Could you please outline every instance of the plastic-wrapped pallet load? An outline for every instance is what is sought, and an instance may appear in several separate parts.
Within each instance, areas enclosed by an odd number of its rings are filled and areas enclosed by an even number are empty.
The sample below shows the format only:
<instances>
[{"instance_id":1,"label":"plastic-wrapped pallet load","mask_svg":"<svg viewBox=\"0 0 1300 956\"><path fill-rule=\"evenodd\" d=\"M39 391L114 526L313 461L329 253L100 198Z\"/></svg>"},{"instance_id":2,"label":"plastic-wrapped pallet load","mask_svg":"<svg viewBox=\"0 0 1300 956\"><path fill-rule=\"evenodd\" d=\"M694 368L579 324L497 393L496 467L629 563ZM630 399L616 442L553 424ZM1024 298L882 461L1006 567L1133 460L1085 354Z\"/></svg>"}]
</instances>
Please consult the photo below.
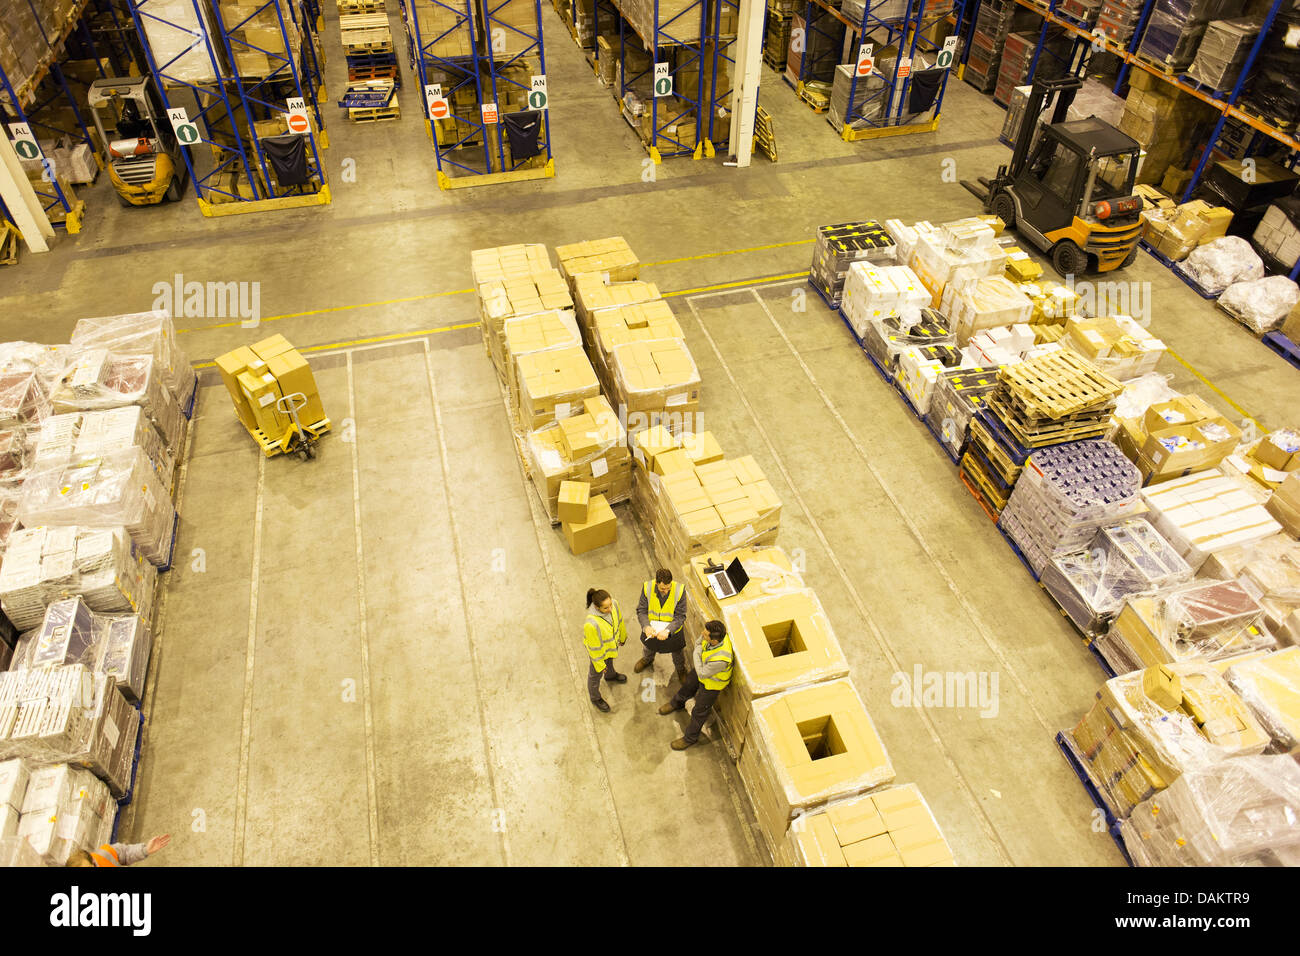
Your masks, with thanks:
<instances>
[{"instance_id":1,"label":"plastic-wrapped pallet load","mask_svg":"<svg viewBox=\"0 0 1300 956\"><path fill-rule=\"evenodd\" d=\"M898 318L909 323L919 320L923 309L929 305L930 295L912 270L905 266L854 262L849 269L842 296L842 309L850 324L860 338L864 336L868 325L889 318Z\"/></svg>"},{"instance_id":2,"label":"plastic-wrapped pallet load","mask_svg":"<svg viewBox=\"0 0 1300 956\"><path fill-rule=\"evenodd\" d=\"M1251 237L1257 246L1275 259L1289 272L1300 259L1300 231L1295 218L1300 215L1300 207L1293 198L1279 200L1269 205Z\"/></svg>"},{"instance_id":3,"label":"plastic-wrapped pallet load","mask_svg":"<svg viewBox=\"0 0 1300 956\"><path fill-rule=\"evenodd\" d=\"M1098 692L1097 701L1068 736L1105 800L1117 817L1127 817L1136 805L1162 791L1183 773L1198 770L1229 758L1261 754L1269 744L1268 734L1216 669L1201 660L1154 667L1112 678Z\"/></svg>"},{"instance_id":4,"label":"plastic-wrapped pallet load","mask_svg":"<svg viewBox=\"0 0 1300 956\"><path fill-rule=\"evenodd\" d=\"M1172 71L1180 71L1192 64L1209 22L1225 15L1234 15L1243 12L1244 6L1242 0L1158 0L1150 12L1138 53Z\"/></svg>"},{"instance_id":5,"label":"plastic-wrapped pallet load","mask_svg":"<svg viewBox=\"0 0 1300 956\"><path fill-rule=\"evenodd\" d=\"M1130 595L1183 583L1192 577L1191 569L1143 518L1133 518L1099 530L1088 548L1055 555L1042 573L1041 583L1081 631L1089 635L1103 634Z\"/></svg>"},{"instance_id":6,"label":"plastic-wrapped pallet load","mask_svg":"<svg viewBox=\"0 0 1300 956\"><path fill-rule=\"evenodd\" d=\"M667 301L662 299L655 299L644 302L594 309L590 314L590 354L603 391L611 395L614 390L611 368L611 352L616 346L659 339L684 339L684 334Z\"/></svg>"},{"instance_id":7,"label":"plastic-wrapped pallet load","mask_svg":"<svg viewBox=\"0 0 1300 956\"><path fill-rule=\"evenodd\" d=\"M894 236L879 223L873 220L819 226L810 269L810 279L834 307L839 307L851 266L859 261L880 266L892 264L896 261L896 246Z\"/></svg>"},{"instance_id":8,"label":"plastic-wrapped pallet load","mask_svg":"<svg viewBox=\"0 0 1300 956\"><path fill-rule=\"evenodd\" d=\"M957 455L965 443L969 430L971 420L979 409L985 407L987 397L997 386L997 369L978 367L946 369L938 374L926 419L953 455Z\"/></svg>"},{"instance_id":9,"label":"plastic-wrapped pallet load","mask_svg":"<svg viewBox=\"0 0 1300 956\"><path fill-rule=\"evenodd\" d=\"M108 620L106 629L101 639L94 666L96 672L108 676L128 701L137 702L142 700L149 656L152 648L152 639L148 625L137 614Z\"/></svg>"},{"instance_id":10,"label":"plastic-wrapped pallet load","mask_svg":"<svg viewBox=\"0 0 1300 956\"><path fill-rule=\"evenodd\" d=\"M897 382L906 399L912 406L918 415L924 416L928 413L933 392L940 375L946 370L960 366L962 355L955 347L948 345L933 345L929 346L913 346L903 349L899 356L897 374Z\"/></svg>"},{"instance_id":11,"label":"plastic-wrapped pallet load","mask_svg":"<svg viewBox=\"0 0 1300 956\"><path fill-rule=\"evenodd\" d=\"M1066 334L1062 341L1102 371L1121 382L1153 372L1160 358L1167 350L1165 344L1128 315L1117 314L1092 318L1072 318L1066 322Z\"/></svg>"},{"instance_id":12,"label":"plastic-wrapped pallet load","mask_svg":"<svg viewBox=\"0 0 1300 956\"><path fill-rule=\"evenodd\" d=\"M1042 352L1036 348L1034 327L1023 322L1012 325L986 328L973 334L962 348L965 362L979 366L996 367L1014 364Z\"/></svg>"},{"instance_id":13,"label":"plastic-wrapped pallet load","mask_svg":"<svg viewBox=\"0 0 1300 956\"><path fill-rule=\"evenodd\" d=\"M781 692L848 676L848 664L816 593L812 589L803 588L753 598L746 602L729 605L722 613L734 651L736 668L733 679L718 701L719 723L734 755L743 755L753 700Z\"/></svg>"},{"instance_id":14,"label":"plastic-wrapped pallet load","mask_svg":"<svg viewBox=\"0 0 1300 956\"><path fill-rule=\"evenodd\" d=\"M934 309L922 308L918 318L890 317L867 320L861 336L864 349L889 376L896 374L899 356L904 349L914 346L953 346L955 342L944 316Z\"/></svg>"},{"instance_id":15,"label":"plastic-wrapped pallet load","mask_svg":"<svg viewBox=\"0 0 1300 956\"><path fill-rule=\"evenodd\" d=\"M523 431L531 431L572 415L585 399L599 396L599 386L590 362L580 346L560 346L520 355L516 360L516 377L518 384L518 403L512 410L516 417L516 425Z\"/></svg>"},{"instance_id":16,"label":"plastic-wrapped pallet load","mask_svg":"<svg viewBox=\"0 0 1300 956\"><path fill-rule=\"evenodd\" d=\"M502 348L503 327L506 319L545 311L573 309L573 300L564 278L552 266L545 246L538 244L519 244L476 250L471 253L471 266L480 316L480 325L486 351L503 380L507 371Z\"/></svg>"},{"instance_id":17,"label":"plastic-wrapped pallet load","mask_svg":"<svg viewBox=\"0 0 1300 956\"><path fill-rule=\"evenodd\" d=\"M64 762L31 770L18 831L46 864L63 867L74 850L90 851L110 839L117 807L107 787L86 770Z\"/></svg>"},{"instance_id":18,"label":"plastic-wrapped pallet load","mask_svg":"<svg viewBox=\"0 0 1300 956\"><path fill-rule=\"evenodd\" d=\"M506 370L507 393L510 407L515 408L519 406L519 391L517 359L523 355L548 349L583 346L573 313L566 310L554 310L509 318L503 322L502 349Z\"/></svg>"},{"instance_id":19,"label":"plastic-wrapped pallet load","mask_svg":"<svg viewBox=\"0 0 1300 956\"><path fill-rule=\"evenodd\" d=\"M1135 594L1128 597L1098 648L1117 673L1171 663L1224 660L1243 654L1276 648L1276 641L1262 624L1263 612L1257 600L1236 581L1199 580L1150 594Z\"/></svg>"},{"instance_id":20,"label":"plastic-wrapped pallet load","mask_svg":"<svg viewBox=\"0 0 1300 956\"><path fill-rule=\"evenodd\" d=\"M68 527L77 525L125 527L136 546L150 562L159 567L167 567L170 562L175 519L169 496L143 449L133 447L69 464L66 468L32 475L24 484L18 515L24 526Z\"/></svg>"},{"instance_id":21,"label":"plastic-wrapped pallet load","mask_svg":"<svg viewBox=\"0 0 1300 956\"><path fill-rule=\"evenodd\" d=\"M1205 292L1217 295L1236 282L1259 280L1265 276L1263 263L1248 241L1238 236L1224 236L1194 249L1185 261L1183 269L1196 283Z\"/></svg>"},{"instance_id":22,"label":"plastic-wrapped pallet load","mask_svg":"<svg viewBox=\"0 0 1300 956\"><path fill-rule=\"evenodd\" d=\"M955 317L943 305L945 288L949 283L1003 276L1007 255L995 239L1004 226L994 217L975 217L942 224L936 231L918 230L912 251L906 263L932 294L932 304L955 321Z\"/></svg>"},{"instance_id":23,"label":"plastic-wrapped pallet load","mask_svg":"<svg viewBox=\"0 0 1300 956\"><path fill-rule=\"evenodd\" d=\"M581 411L529 433L526 444L534 483L553 523L559 520L559 497L561 484L565 482L581 482L587 485L591 495L602 495L609 505L628 500L631 493L630 460L626 434L617 416L603 396L582 399Z\"/></svg>"},{"instance_id":24,"label":"plastic-wrapped pallet load","mask_svg":"<svg viewBox=\"0 0 1300 956\"><path fill-rule=\"evenodd\" d=\"M1286 534L1279 534L1253 544L1220 550L1210 555L1201 569L1202 578L1237 581L1257 600L1264 614L1263 624L1282 643L1298 643L1289 626L1300 609L1300 542Z\"/></svg>"},{"instance_id":25,"label":"plastic-wrapped pallet load","mask_svg":"<svg viewBox=\"0 0 1300 956\"><path fill-rule=\"evenodd\" d=\"M1036 574L1042 574L1054 554L1073 552L1090 542L1098 529L1141 512L1140 477L1136 469L1111 442L1087 440L1037 449L1028 460L999 519L999 525L1017 545Z\"/></svg>"},{"instance_id":26,"label":"plastic-wrapped pallet load","mask_svg":"<svg viewBox=\"0 0 1300 956\"><path fill-rule=\"evenodd\" d=\"M137 613L147 617L151 611L157 571L134 547L125 528L38 527L22 529L12 535L10 548L0 566L0 605L17 628L25 631L40 624L47 606L55 601L81 595L92 610L103 613Z\"/></svg>"},{"instance_id":27,"label":"plastic-wrapped pallet load","mask_svg":"<svg viewBox=\"0 0 1300 956\"><path fill-rule=\"evenodd\" d=\"M557 246L555 250L560 272L576 296L575 281L577 276L586 273L593 273L599 276L605 284L635 280L639 277L639 261L624 238L619 236L602 239L585 241L572 244Z\"/></svg>"},{"instance_id":28,"label":"plastic-wrapped pallet load","mask_svg":"<svg viewBox=\"0 0 1300 956\"><path fill-rule=\"evenodd\" d=\"M1261 24L1257 19L1241 18L1233 20L1216 20L1209 23L1197 48L1195 58L1188 71L1188 75L1215 90L1227 91L1232 89L1241 70L1261 29Z\"/></svg>"},{"instance_id":29,"label":"plastic-wrapped pallet load","mask_svg":"<svg viewBox=\"0 0 1300 956\"><path fill-rule=\"evenodd\" d=\"M153 355L132 355L112 353L102 349L76 350L69 358L67 370L57 383L52 395L54 413L62 413L119 408L130 405L137 405L144 409L167 449L175 455L183 433L183 414L155 368Z\"/></svg>"},{"instance_id":30,"label":"plastic-wrapped pallet load","mask_svg":"<svg viewBox=\"0 0 1300 956\"><path fill-rule=\"evenodd\" d=\"M1200 568L1209 554L1222 549L1258 541L1278 533L1281 527L1252 496L1219 471L1204 471L1148 487L1142 492L1157 530L1175 547L1194 570Z\"/></svg>"},{"instance_id":31,"label":"plastic-wrapped pallet load","mask_svg":"<svg viewBox=\"0 0 1300 956\"><path fill-rule=\"evenodd\" d=\"M1227 288L1220 297L1219 304L1235 318L1256 333L1261 335L1278 327L1300 300L1300 289L1294 281L1284 276L1275 275L1253 280L1237 282Z\"/></svg>"},{"instance_id":32,"label":"plastic-wrapped pallet load","mask_svg":"<svg viewBox=\"0 0 1300 956\"><path fill-rule=\"evenodd\" d=\"M630 438L646 427L661 425L676 436L694 430L699 411L701 388L700 375L689 349L682 339L670 338L633 342L616 346L610 351L610 365L614 389L611 397L626 420Z\"/></svg>"},{"instance_id":33,"label":"plastic-wrapped pallet load","mask_svg":"<svg viewBox=\"0 0 1300 956\"><path fill-rule=\"evenodd\" d=\"M620 306L656 301L662 298L658 287L653 283L635 279L622 282L606 282L600 273L583 273L574 277L573 283L576 314L588 346L593 344L594 316L598 311Z\"/></svg>"},{"instance_id":34,"label":"plastic-wrapped pallet load","mask_svg":"<svg viewBox=\"0 0 1300 956\"><path fill-rule=\"evenodd\" d=\"M179 344L173 322L168 312L163 310L154 310L146 312L82 319L74 328L70 342L75 347L86 349L104 349L117 354L150 355L154 358L153 368L160 377L180 409L189 410L197 384L197 375Z\"/></svg>"},{"instance_id":35,"label":"plastic-wrapped pallet load","mask_svg":"<svg viewBox=\"0 0 1300 956\"><path fill-rule=\"evenodd\" d=\"M804 580L783 549L774 547L749 547L710 552L692 557L683 569L685 594L687 598L687 627L690 633L699 633L707 620L721 620L727 611L750 603L764 597L804 589ZM744 587L729 597L719 597L709 578L710 568L728 567L737 560L745 574Z\"/></svg>"},{"instance_id":36,"label":"plastic-wrapped pallet load","mask_svg":"<svg viewBox=\"0 0 1300 956\"><path fill-rule=\"evenodd\" d=\"M750 728L739 763L739 774L754 807L760 833L775 857L794 818L839 798L867 792L894 780L893 766L854 685L847 679L839 679L756 699L749 720Z\"/></svg>"},{"instance_id":37,"label":"plastic-wrapped pallet load","mask_svg":"<svg viewBox=\"0 0 1300 956\"><path fill-rule=\"evenodd\" d=\"M1269 753L1300 754L1300 647L1289 647L1266 655L1249 657L1233 664L1225 672L1225 678L1272 737Z\"/></svg>"},{"instance_id":38,"label":"plastic-wrapped pallet load","mask_svg":"<svg viewBox=\"0 0 1300 956\"><path fill-rule=\"evenodd\" d=\"M939 307L940 311L948 317L959 346L964 346L976 332L985 329L1027 323L1033 314L1033 304L1022 289L1002 274L973 279L954 279L945 284Z\"/></svg>"},{"instance_id":39,"label":"plastic-wrapped pallet load","mask_svg":"<svg viewBox=\"0 0 1300 956\"><path fill-rule=\"evenodd\" d=\"M1210 764L1184 773L1165 790L1141 802L1121 825L1121 834L1130 857L1136 866L1158 867L1266 866L1293 865L1300 856L1300 829L1295 825L1300 809L1300 766L1286 756L1247 756Z\"/></svg>"},{"instance_id":40,"label":"plastic-wrapped pallet load","mask_svg":"<svg viewBox=\"0 0 1300 956\"><path fill-rule=\"evenodd\" d=\"M776 856L776 864L783 866L838 867L917 866L955 866L954 857L927 803L915 785L907 784L836 802L816 811L796 817Z\"/></svg>"}]
</instances>

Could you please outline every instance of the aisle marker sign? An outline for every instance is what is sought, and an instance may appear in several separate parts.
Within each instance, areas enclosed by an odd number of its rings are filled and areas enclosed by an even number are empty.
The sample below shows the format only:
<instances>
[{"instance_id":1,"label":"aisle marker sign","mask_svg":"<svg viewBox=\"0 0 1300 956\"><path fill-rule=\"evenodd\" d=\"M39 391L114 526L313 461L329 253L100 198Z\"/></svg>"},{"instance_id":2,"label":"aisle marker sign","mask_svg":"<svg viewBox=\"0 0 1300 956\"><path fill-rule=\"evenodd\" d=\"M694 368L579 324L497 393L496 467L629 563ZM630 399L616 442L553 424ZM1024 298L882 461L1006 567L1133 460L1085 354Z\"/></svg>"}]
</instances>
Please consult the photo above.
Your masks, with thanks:
<instances>
[{"instance_id":1,"label":"aisle marker sign","mask_svg":"<svg viewBox=\"0 0 1300 956\"><path fill-rule=\"evenodd\" d=\"M873 43L860 44L856 70L857 75L863 77L871 75L874 68Z\"/></svg>"},{"instance_id":2,"label":"aisle marker sign","mask_svg":"<svg viewBox=\"0 0 1300 956\"><path fill-rule=\"evenodd\" d=\"M310 123L305 98L289 97L286 102L288 112L287 121L288 128L291 133L306 134L310 129Z\"/></svg>"},{"instance_id":3,"label":"aisle marker sign","mask_svg":"<svg viewBox=\"0 0 1300 956\"><path fill-rule=\"evenodd\" d=\"M655 64L653 93L656 98L671 96L673 92L673 80L670 70L670 64L666 62Z\"/></svg>"},{"instance_id":4,"label":"aisle marker sign","mask_svg":"<svg viewBox=\"0 0 1300 956\"><path fill-rule=\"evenodd\" d=\"M528 105L531 110L548 110L548 96L546 75L531 76L531 87L528 96Z\"/></svg>"},{"instance_id":5,"label":"aisle marker sign","mask_svg":"<svg viewBox=\"0 0 1300 956\"><path fill-rule=\"evenodd\" d=\"M443 120L451 116L448 101L443 97L440 84L430 84L425 86L426 101L428 105L428 114L432 120Z\"/></svg>"},{"instance_id":6,"label":"aisle marker sign","mask_svg":"<svg viewBox=\"0 0 1300 956\"><path fill-rule=\"evenodd\" d=\"M485 125L493 125L499 122L497 103L484 103L481 108L482 120Z\"/></svg>"},{"instance_id":7,"label":"aisle marker sign","mask_svg":"<svg viewBox=\"0 0 1300 956\"><path fill-rule=\"evenodd\" d=\"M32 133L29 125L24 123L13 123L8 127L13 139L13 146L20 159L27 160L35 160L41 158L42 154L36 139Z\"/></svg>"},{"instance_id":8,"label":"aisle marker sign","mask_svg":"<svg viewBox=\"0 0 1300 956\"><path fill-rule=\"evenodd\" d=\"M168 109L168 116L178 141L183 145L188 146L196 144L200 138L199 130L196 124L191 122L184 107Z\"/></svg>"},{"instance_id":9,"label":"aisle marker sign","mask_svg":"<svg viewBox=\"0 0 1300 956\"><path fill-rule=\"evenodd\" d=\"M946 39L936 58L936 67L947 69L951 67L955 59L958 39L955 35Z\"/></svg>"}]
</instances>

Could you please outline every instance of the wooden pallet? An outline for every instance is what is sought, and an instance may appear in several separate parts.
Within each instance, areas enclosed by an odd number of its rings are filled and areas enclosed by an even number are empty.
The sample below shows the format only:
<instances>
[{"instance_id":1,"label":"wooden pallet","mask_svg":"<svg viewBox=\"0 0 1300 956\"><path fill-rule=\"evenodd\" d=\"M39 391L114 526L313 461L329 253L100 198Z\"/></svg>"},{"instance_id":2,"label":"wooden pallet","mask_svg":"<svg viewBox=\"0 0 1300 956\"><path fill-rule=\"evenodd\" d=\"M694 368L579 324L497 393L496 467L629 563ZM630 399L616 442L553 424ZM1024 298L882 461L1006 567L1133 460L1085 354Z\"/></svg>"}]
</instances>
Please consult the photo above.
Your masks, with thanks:
<instances>
[{"instance_id":1,"label":"wooden pallet","mask_svg":"<svg viewBox=\"0 0 1300 956\"><path fill-rule=\"evenodd\" d=\"M339 17L361 14L383 13L386 9L385 0L336 0Z\"/></svg>"},{"instance_id":2,"label":"wooden pallet","mask_svg":"<svg viewBox=\"0 0 1300 956\"><path fill-rule=\"evenodd\" d=\"M367 53L393 53L393 40L386 13L367 13L341 16L339 20L341 41L346 54Z\"/></svg>"},{"instance_id":3,"label":"wooden pallet","mask_svg":"<svg viewBox=\"0 0 1300 956\"><path fill-rule=\"evenodd\" d=\"M1285 335L1280 332L1269 332L1263 336L1262 340L1266 347L1278 354L1291 365L1300 368L1300 346Z\"/></svg>"},{"instance_id":4,"label":"wooden pallet","mask_svg":"<svg viewBox=\"0 0 1300 956\"><path fill-rule=\"evenodd\" d=\"M760 151L775 163L778 157L776 139L773 120L768 112L761 105L756 107L756 118L753 143L754 149Z\"/></svg>"},{"instance_id":5,"label":"wooden pallet","mask_svg":"<svg viewBox=\"0 0 1300 956\"><path fill-rule=\"evenodd\" d=\"M1043 424L1028 424L1023 421L1001 401L1001 396L994 395L989 402L990 411L998 417L1017 442L1028 448L1036 448L1073 441L1103 437L1109 429L1110 409L1094 419L1078 419L1053 422L1048 420Z\"/></svg>"},{"instance_id":6,"label":"wooden pallet","mask_svg":"<svg viewBox=\"0 0 1300 956\"><path fill-rule=\"evenodd\" d=\"M1023 418L1060 420L1070 416L1097 411L1122 391L1122 385L1070 350L1060 350L1032 360L1003 368L999 376L1007 396L1024 409Z\"/></svg>"},{"instance_id":7,"label":"wooden pallet","mask_svg":"<svg viewBox=\"0 0 1300 956\"><path fill-rule=\"evenodd\" d=\"M814 112L819 114L827 112L829 108L829 95L820 92L816 90L810 89L805 86L798 91L798 97L813 109Z\"/></svg>"},{"instance_id":8,"label":"wooden pallet","mask_svg":"<svg viewBox=\"0 0 1300 956\"><path fill-rule=\"evenodd\" d=\"M371 80L390 79L396 81L400 79L398 66L394 64L387 66L368 66L350 67L348 71L348 82L363 82Z\"/></svg>"},{"instance_id":9,"label":"wooden pallet","mask_svg":"<svg viewBox=\"0 0 1300 956\"><path fill-rule=\"evenodd\" d=\"M5 221L0 224L0 232L3 236L0 240L0 265L17 265L20 234L19 230L11 222Z\"/></svg>"},{"instance_id":10,"label":"wooden pallet","mask_svg":"<svg viewBox=\"0 0 1300 956\"><path fill-rule=\"evenodd\" d=\"M400 119L400 108L398 103L395 101L388 106L381 108L348 108L348 119L355 123L373 122Z\"/></svg>"},{"instance_id":11,"label":"wooden pallet","mask_svg":"<svg viewBox=\"0 0 1300 956\"><path fill-rule=\"evenodd\" d=\"M1009 493L997 488L996 482L987 475L985 467L969 448L960 461L960 470L967 480L974 483L986 507L986 511L991 510L995 515L1001 513L1008 503Z\"/></svg>"}]
</instances>

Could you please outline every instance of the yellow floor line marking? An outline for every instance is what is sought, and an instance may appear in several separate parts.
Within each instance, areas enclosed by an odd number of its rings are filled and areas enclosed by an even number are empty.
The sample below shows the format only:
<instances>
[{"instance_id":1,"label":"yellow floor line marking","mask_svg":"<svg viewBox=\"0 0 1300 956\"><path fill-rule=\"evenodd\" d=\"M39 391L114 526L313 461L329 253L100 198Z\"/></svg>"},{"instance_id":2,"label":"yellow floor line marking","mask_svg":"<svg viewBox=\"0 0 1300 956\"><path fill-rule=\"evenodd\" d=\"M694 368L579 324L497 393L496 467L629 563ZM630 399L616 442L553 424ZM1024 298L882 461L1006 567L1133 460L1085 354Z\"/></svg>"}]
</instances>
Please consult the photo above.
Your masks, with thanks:
<instances>
[{"instance_id":1,"label":"yellow floor line marking","mask_svg":"<svg viewBox=\"0 0 1300 956\"><path fill-rule=\"evenodd\" d=\"M1200 381L1211 389L1240 414L1262 431L1265 427L1240 405L1231 398L1221 389L1208 379L1202 373L1173 350L1166 347L1166 353L1185 367Z\"/></svg>"},{"instance_id":2,"label":"yellow floor line marking","mask_svg":"<svg viewBox=\"0 0 1300 956\"><path fill-rule=\"evenodd\" d=\"M793 241L782 242L739 249L715 252L645 263L641 263L642 267L648 267L715 258L725 256L810 244L814 243L816 239L802 239Z\"/></svg>"},{"instance_id":3,"label":"yellow floor line marking","mask_svg":"<svg viewBox=\"0 0 1300 956\"><path fill-rule=\"evenodd\" d=\"M258 323L264 323L286 319L304 317L365 308L376 307L457 295L471 294L476 291L472 288L424 294L379 301L329 307L261 318ZM178 334L215 330L227 328L244 327L241 321L230 322L177 330Z\"/></svg>"},{"instance_id":4,"label":"yellow floor line marking","mask_svg":"<svg viewBox=\"0 0 1300 956\"><path fill-rule=\"evenodd\" d=\"M679 297L720 290L735 289L746 289L754 286L794 279L805 277L809 275L808 271L769 276L757 279L749 279L686 290L664 293L664 298Z\"/></svg>"}]
</instances>

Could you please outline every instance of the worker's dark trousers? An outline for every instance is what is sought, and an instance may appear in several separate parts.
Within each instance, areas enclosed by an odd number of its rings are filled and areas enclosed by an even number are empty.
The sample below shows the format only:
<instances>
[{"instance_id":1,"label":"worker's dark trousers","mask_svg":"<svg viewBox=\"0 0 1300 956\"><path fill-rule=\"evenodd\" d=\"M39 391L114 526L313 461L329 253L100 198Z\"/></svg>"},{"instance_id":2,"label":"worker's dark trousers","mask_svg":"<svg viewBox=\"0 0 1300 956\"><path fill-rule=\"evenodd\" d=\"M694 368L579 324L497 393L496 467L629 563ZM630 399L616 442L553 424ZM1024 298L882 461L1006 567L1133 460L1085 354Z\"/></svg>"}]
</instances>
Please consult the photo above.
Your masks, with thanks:
<instances>
[{"instance_id":1,"label":"worker's dark trousers","mask_svg":"<svg viewBox=\"0 0 1300 956\"><path fill-rule=\"evenodd\" d=\"M669 653L676 669L679 673L687 671L686 661L684 652L685 640L683 630L662 639L647 639L643 636L641 640L644 648L643 659L653 664L653 658L660 653Z\"/></svg>"},{"instance_id":2,"label":"worker's dark trousers","mask_svg":"<svg viewBox=\"0 0 1300 956\"><path fill-rule=\"evenodd\" d=\"M614 659L606 659L604 671L598 674L593 663L589 661L588 689L590 699L594 701L601 699L600 686L601 677L604 676L606 680L610 680L611 676L616 673L614 666Z\"/></svg>"},{"instance_id":3,"label":"worker's dark trousers","mask_svg":"<svg viewBox=\"0 0 1300 956\"><path fill-rule=\"evenodd\" d=\"M712 710L713 706L721 691L704 688L693 670L688 676L672 699L673 706L680 708L684 706L686 701L693 698L695 702L691 714L691 719L683 735L683 739L689 744L697 742L702 729Z\"/></svg>"}]
</instances>

